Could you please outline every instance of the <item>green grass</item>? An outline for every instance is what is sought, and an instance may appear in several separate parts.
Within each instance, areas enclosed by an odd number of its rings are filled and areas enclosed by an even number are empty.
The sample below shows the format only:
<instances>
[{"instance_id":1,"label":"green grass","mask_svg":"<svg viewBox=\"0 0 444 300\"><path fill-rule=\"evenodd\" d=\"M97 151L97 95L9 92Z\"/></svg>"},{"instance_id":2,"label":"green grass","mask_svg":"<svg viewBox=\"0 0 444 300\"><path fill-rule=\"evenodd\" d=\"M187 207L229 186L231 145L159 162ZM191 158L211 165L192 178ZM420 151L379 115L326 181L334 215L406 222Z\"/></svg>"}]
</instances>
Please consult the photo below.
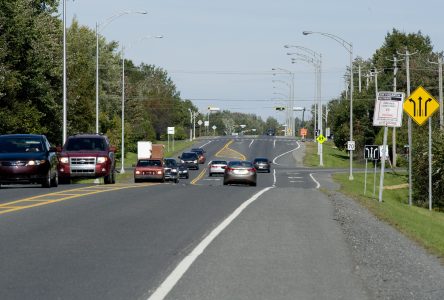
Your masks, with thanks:
<instances>
[{"instance_id":1,"label":"green grass","mask_svg":"<svg viewBox=\"0 0 444 300\"><path fill-rule=\"evenodd\" d=\"M349 157L347 152L337 149L334 145L331 141L323 143L323 162L325 168L345 168L349 167L350 163ZM305 142L306 152L304 159L304 165L310 167L314 167L319 166L319 157L317 154L317 143L313 142ZM355 160L354 163L354 167L361 168L365 166L362 163Z\"/></svg>"},{"instance_id":2,"label":"green grass","mask_svg":"<svg viewBox=\"0 0 444 300\"><path fill-rule=\"evenodd\" d=\"M383 194L383 202L378 202L379 173L376 177L377 186L375 196L373 199L373 173L369 171L367 182L368 186L366 195L364 195L364 173L355 173L353 182L348 179L348 174L334 174L332 178L341 184L341 192L357 200L366 207L376 216L380 219L390 224L406 235L426 248L438 256L444 261L444 214L437 211L430 211L427 209L408 205L408 188L389 190L384 189ZM407 176L403 174L386 173L384 177L384 186L389 186L403 184L409 182Z\"/></svg>"}]
</instances>

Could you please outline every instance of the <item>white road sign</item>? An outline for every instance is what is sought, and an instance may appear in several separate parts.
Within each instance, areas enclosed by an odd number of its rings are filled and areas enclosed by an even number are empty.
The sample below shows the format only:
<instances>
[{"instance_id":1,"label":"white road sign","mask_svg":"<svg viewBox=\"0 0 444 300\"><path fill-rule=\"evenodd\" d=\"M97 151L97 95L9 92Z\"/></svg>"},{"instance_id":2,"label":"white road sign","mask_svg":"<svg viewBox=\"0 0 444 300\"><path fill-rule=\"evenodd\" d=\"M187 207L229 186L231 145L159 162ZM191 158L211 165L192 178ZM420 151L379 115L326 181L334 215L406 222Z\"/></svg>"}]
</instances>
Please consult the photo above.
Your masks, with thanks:
<instances>
[{"instance_id":1,"label":"white road sign","mask_svg":"<svg viewBox=\"0 0 444 300\"><path fill-rule=\"evenodd\" d=\"M373 126L402 127L402 118L403 106L405 94L400 92L378 92L375 104L374 114L373 121Z\"/></svg>"},{"instance_id":2,"label":"white road sign","mask_svg":"<svg viewBox=\"0 0 444 300\"><path fill-rule=\"evenodd\" d=\"M204 126L207 127L209 126L209 121L204 121Z\"/></svg>"},{"instance_id":3,"label":"white road sign","mask_svg":"<svg viewBox=\"0 0 444 300\"><path fill-rule=\"evenodd\" d=\"M202 120L198 120L198 122L197 122L200 127L203 123L203 121Z\"/></svg>"},{"instance_id":4,"label":"white road sign","mask_svg":"<svg viewBox=\"0 0 444 300\"><path fill-rule=\"evenodd\" d=\"M167 130L167 134L175 134L175 127L168 127Z\"/></svg>"},{"instance_id":5,"label":"white road sign","mask_svg":"<svg viewBox=\"0 0 444 300\"><path fill-rule=\"evenodd\" d=\"M350 151L354 151L355 149L355 141L348 141L347 144L347 150Z\"/></svg>"},{"instance_id":6,"label":"white road sign","mask_svg":"<svg viewBox=\"0 0 444 300\"><path fill-rule=\"evenodd\" d=\"M212 127L213 131L214 130L217 128L214 124Z\"/></svg>"}]
</instances>

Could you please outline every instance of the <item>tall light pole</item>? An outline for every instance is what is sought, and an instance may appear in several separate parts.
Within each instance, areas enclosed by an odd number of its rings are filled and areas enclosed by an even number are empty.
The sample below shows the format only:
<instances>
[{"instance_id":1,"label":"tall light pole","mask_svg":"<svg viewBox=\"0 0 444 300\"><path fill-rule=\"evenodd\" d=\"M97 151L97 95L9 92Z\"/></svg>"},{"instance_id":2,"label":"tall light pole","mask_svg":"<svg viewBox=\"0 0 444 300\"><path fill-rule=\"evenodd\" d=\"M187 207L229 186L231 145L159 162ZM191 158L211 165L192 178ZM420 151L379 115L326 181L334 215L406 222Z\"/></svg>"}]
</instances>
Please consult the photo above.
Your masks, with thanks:
<instances>
[{"instance_id":1,"label":"tall light pole","mask_svg":"<svg viewBox=\"0 0 444 300\"><path fill-rule=\"evenodd\" d=\"M96 22L96 29L95 27L96 35L96 133L99 133L99 33L108 25L113 21L121 16L133 13L140 14L147 14L147 12L145 11L122 11L108 18L101 22Z\"/></svg>"},{"instance_id":2,"label":"tall light pole","mask_svg":"<svg viewBox=\"0 0 444 300\"><path fill-rule=\"evenodd\" d=\"M122 51L121 55L122 63L122 85L121 106L121 140L121 168L120 172L121 174L125 173L124 164L125 142L124 144L125 130L125 77L125 47L122 43ZM138 40L137 42L139 42L145 39L152 38L163 38L163 36L159 35L161 36L146 36ZM132 45L131 45L126 48L130 49Z\"/></svg>"},{"instance_id":3,"label":"tall light pole","mask_svg":"<svg viewBox=\"0 0 444 300\"><path fill-rule=\"evenodd\" d=\"M189 107L188 110L190 114L190 132L189 136L190 136L189 140L192 141L193 139L193 131L192 127L193 123L193 113L191 109Z\"/></svg>"},{"instance_id":4,"label":"tall light pole","mask_svg":"<svg viewBox=\"0 0 444 300\"><path fill-rule=\"evenodd\" d=\"M337 36L329 33L318 32L308 31L303 31L303 35L315 34L319 34L325 36L334 40L340 44L349 52L350 56L350 141L353 141L353 46L352 44ZM354 151L350 150L350 163L349 180L353 180L353 152Z\"/></svg>"},{"instance_id":5,"label":"tall light pole","mask_svg":"<svg viewBox=\"0 0 444 300\"><path fill-rule=\"evenodd\" d=\"M291 88L289 102L289 107L293 107L294 105L294 80L295 76L294 72L292 72L286 69L280 68L272 68L273 71L281 71L286 73L290 76L291 82ZM292 135L295 136L294 130L294 116L292 108L289 113L289 122L290 130L292 130ZM272 74L275 75L277 74Z\"/></svg>"},{"instance_id":6,"label":"tall light pole","mask_svg":"<svg viewBox=\"0 0 444 300\"><path fill-rule=\"evenodd\" d=\"M63 122L62 120L63 125L62 142L62 146L65 142L67 137L67 77L66 72L67 74L66 65L66 0L63 0Z\"/></svg>"}]
</instances>

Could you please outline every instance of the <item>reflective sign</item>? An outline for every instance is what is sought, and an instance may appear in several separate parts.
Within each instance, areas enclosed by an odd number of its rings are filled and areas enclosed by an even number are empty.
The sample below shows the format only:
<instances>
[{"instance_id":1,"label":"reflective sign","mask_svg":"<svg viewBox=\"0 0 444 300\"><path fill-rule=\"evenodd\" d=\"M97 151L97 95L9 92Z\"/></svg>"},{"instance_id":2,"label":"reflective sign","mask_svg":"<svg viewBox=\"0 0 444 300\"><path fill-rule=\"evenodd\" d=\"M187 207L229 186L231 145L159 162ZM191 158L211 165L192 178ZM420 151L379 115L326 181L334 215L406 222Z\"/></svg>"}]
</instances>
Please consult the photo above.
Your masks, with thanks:
<instances>
[{"instance_id":1,"label":"reflective sign","mask_svg":"<svg viewBox=\"0 0 444 300\"><path fill-rule=\"evenodd\" d=\"M420 85L405 101L403 107L405 112L419 125L423 125L425 121L437 111L439 107L439 102L431 95Z\"/></svg>"},{"instance_id":2,"label":"reflective sign","mask_svg":"<svg viewBox=\"0 0 444 300\"><path fill-rule=\"evenodd\" d=\"M321 134L315 139L321 144L322 144L327 140L326 137Z\"/></svg>"}]
</instances>

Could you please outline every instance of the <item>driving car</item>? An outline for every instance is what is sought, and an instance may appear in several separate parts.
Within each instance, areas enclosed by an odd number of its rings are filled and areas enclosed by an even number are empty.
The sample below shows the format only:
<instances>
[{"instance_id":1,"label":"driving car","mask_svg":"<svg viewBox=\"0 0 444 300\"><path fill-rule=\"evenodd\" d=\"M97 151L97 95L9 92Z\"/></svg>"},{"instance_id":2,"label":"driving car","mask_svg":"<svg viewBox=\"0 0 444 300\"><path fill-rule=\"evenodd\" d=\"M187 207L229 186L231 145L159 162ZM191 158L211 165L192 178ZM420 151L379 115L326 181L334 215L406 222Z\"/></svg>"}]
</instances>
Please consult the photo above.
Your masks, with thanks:
<instances>
[{"instance_id":1,"label":"driving car","mask_svg":"<svg viewBox=\"0 0 444 300\"><path fill-rule=\"evenodd\" d=\"M165 177L163 161L160 159L139 159L135 167L134 172L134 180L136 183L142 181L157 180L161 182L165 182Z\"/></svg>"},{"instance_id":2,"label":"driving car","mask_svg":"<svg viewBox=\"0 0 444 300\"><path fill-rule=\"evenodd\" d=\"M0 184L40 183L43 188L57 187L58 183L57 164L58 162L55 148L51 146L45 135L27 134L11 134L0 136Z\"/></svg>"},{"instance_id":3,"label":"driving car","mask_svg":"<svg viewBox=\"0 0 444 300\"><path fill-rule=\"evenodd\" d=\"M175 182L173 183L178 183L179 181L179 172L177 163L175 159L173 158L165 158L164 161L164 166L165 180L169 180Z\"/></svg>"},{"instance_id":4,"label":"driving car","mask_svg":"<svg viewBox=\"0 0 444 300\"><path fill-rule=\"evenodd\" d=\"M106 136L99 134L77 134L67 138L65 143L59 154L59 160L58 173L60 181L64 183L69 183L72 178L98 178L103 177L105 184L115 184L115 154L116 148L112 146Z\"/></svg>"},{"instance_id":5,"label":"driving car","mask_svg":"<svg viewBox=\"0 0 444 300\"><path fill-rule=\"evenodd\" d=\"M257 171L258 172L265 172L270 173L271 167L271 161L264 157L258 157L253 160L253 164Z\"/></svg>"},{"instance_id":6,"label":"driving car","mask_svg":"<svg viewBox=\"0 0 444 300\"><path fill-rule=\"evenodd\" d=\"M226 185L234 183L241 183L248 184L252 186L257 186L257 173L252 162L248 161L230 161L225 168L223 183L223 185Z\"/></svg>"},{"instance_id":7,"label":"driving car","mask_svg":"<svg viewBox=\"0 0 444 300\"><path fill-rule=\"evenodd\" d=\"M199 170L198 154L195 152L183 152L178 158L180 159L180 163L182 163L186 165L189 169L192 169Z\"/></svg>"},{"instance_id":8,"label":"driving car","mask_svg":"<svg viewBox=\"0 0 444 300\"><path fill-rule=\"evenodd\" d=\"M198 158L199 164L204 164L206 160L205 155L203 154L207 153L201 148L193 148L189 151L194 152L198 154Z\"/></svg>"},{"instance_id":9,"label":"driving car","mask_svg":"<svg viewBox=\"0 0 444 300\"><path fill-rule=\"evenodd\" d=\"M209 175L210 177L214 175L215 174L221 174L223 175L225 171L225 167L227 166L227 161L223 160L213 160L215 161L211 161L208 167L209 171Z\"/></svg>"},{"instance_id":10,"label":"driving car","mask_svg":"<svg viewBox=\"0 0 444 300\"><path fill-rule=\"evenodd\" d=\"M189 177L188 167L184 164L183 163L179 163L178 166L179 174L179 178L183 178L188 179Z\"/></svg>"}]
</instances>

